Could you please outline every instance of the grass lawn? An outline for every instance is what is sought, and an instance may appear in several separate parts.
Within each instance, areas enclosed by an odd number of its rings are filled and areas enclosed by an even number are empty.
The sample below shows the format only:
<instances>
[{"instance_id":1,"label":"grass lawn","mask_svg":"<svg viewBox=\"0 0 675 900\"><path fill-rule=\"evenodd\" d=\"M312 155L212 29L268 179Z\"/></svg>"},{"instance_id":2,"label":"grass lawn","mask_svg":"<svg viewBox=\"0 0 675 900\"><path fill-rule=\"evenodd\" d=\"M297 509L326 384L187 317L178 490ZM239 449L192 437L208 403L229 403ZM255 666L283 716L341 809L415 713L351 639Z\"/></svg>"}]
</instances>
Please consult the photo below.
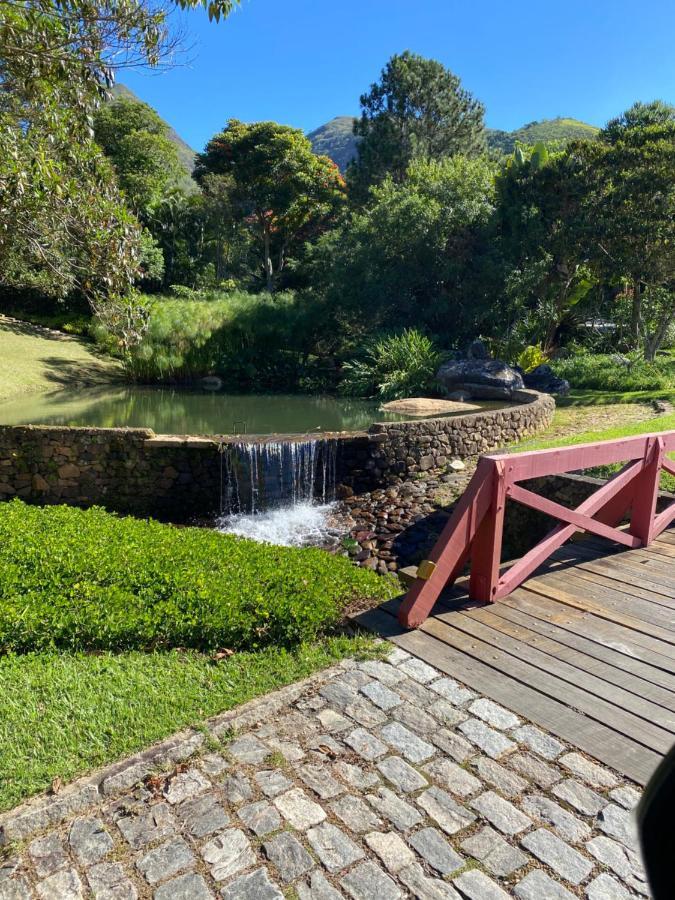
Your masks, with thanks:
<instances>
[{"instance_id":1,"label":"grass lawn","mask_svg":"<svg viewBox=\"0 0 675 900\"><path fill-rule=\"evenodd\" d=\"M0 316L0 402L43 391L56 390L60 388L105 383L121 378L121 368L115 360L94 354L89 344L71 336Z\"/></svg>"},{"instance_id":2,"label":"grass lawn","mask_svg":"<svg viewBox=\"0 0 675 900\"><path fill-rule=\"evenodd\" d=\"M371 638L335 636L288 650L273 648L251 653L243 652L221 660L198 651L138 652L92 654L49 651L20 655L10 654L0 658L0 696L3 702L0 717L0 810L6 810L32 795L46 790L57 775L64 783L90 770L130 754L189 725L199 725L206 718L302 678L348 655L372 655L377 652Z\"/></svg>"}]
</instances>

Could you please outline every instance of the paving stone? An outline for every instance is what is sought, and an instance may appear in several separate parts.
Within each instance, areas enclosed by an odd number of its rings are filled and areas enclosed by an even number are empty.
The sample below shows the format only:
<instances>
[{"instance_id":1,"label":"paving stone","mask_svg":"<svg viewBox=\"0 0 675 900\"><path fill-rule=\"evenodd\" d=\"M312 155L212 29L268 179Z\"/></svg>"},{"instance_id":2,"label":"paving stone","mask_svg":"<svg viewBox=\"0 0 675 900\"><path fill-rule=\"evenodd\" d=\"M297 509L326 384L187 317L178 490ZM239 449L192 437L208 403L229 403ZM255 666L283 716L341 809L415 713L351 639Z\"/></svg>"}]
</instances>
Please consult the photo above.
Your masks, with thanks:
<instances>
[{"instance_id":1,"label":"paving stone","mask_svg":"<svg viewBox=\"0 0 675 900\"><path fill-rule=\"evenodd\" d=\"M340 682L357 691L372 680L370 676L357 668L353 668L337 679Z\"/></svg>"},{"instance_id":2,"label":"paving stone","mask_svg":"<svg viewBox=\"0 0 675 900\"><path fill-rule=\"evenodd\" d=\"M342 900L343 895L336 890L319 870L315 870L310 876L308 881L298 882L295 887L299 900Z\"/></svg>"},{"instance_id":3,"label":"paving stone","mask_svg":"<svg viewBox=\"0 0 675 900\"><path fill-rule=\"evenodd\" d=\"M395 685L405 677L405 673L401 672L398 668L388 663L375 660L370 660L360 663L360 669L374 679L380 681L389 686Z\"/></svg>"},{"instance_id":4,"label":"paving stone","mask_svg":"<svg viewBox=\"0 0 675 900\"><path fill-rule=\"evenodd\" d=\"M400 752L410 761L414 763L420 763L434 756L437 751L432 745L423 740L399 722L394 722L382 728L379 733L385 741Z\"/></svg>"},{"instance_id":5,"label":"paving stone","mask_svg":"<svg viewBox=\"0 0 675 900\"><path fill-rule=\"evenodd\" d=\"M347 795L333 802L330 807L334 813L348 828L357 833L363 833L382 826L382 821L362 799L351 795Z\"/></svg>"},{"instance_id":6,"label":"paving stone","mask_svg":"<svg viewBox=\"0 0 675 900\"><path fill-rule=\"evenodd\" d=\"M476 816L463 806L459 805L451 796L441 789L434 786L423 792L416 800L419 806L448 834L453 834L467 827L476 820Z\"/></svg>"},{"instance_id":7,"label":"paving stone","mask_svg":"<svg viewBox=\"0 0 675 900\"><path fill-rule=\"evenodd\" d=\"M101 861L113 848L113 841L100 820L94 817L82 817L74 820L69 833L69 843L79 863L84 866L90 866Z\"/></svg>"},{"instance_id":8,"label":"paving stone","mask_svg":"<svg viewBox=\"0 0 675 900\"><path fill-rule=\"evenodd\" d=\"M37 884L36 889L40 900L79 900L84 897L83 886L79 876L74 869L62 869Z\"/></svg>"},{"instance_id":9,"label":"paving stone","mask_svg":"<svg viewBox=\"0 0 675 900\"><path fill-rule=\"evenodd\" d=\"M542 862L549 866L564 879L574 885L580 884L593 870L593 863L548 830L541 828L526 835L521 841L521 845L535 856Z\"/></svg>"},{"instance_id":10,"label":"paving stone","mask_svg":"<svg viewBox=\"0 0 675 900\"><path fill-rule=\"evenodd\" d=\"M338 733L353 727L351 721L340 713L327 706L316 715L323 729L330 733Z\"/></svg>"},{"instance_id":11,"label":"paving stone","mask_svg":"<svg viewBox=\"0 0 675 900\"><path fill-rule=\"evenodd\" d=\"M414 862L414 854L404 842L399 835L391 831L386 833L378 832L373 832L365 836L365 840L368 846L380 859L387 870L393 874L397 874L402 869Z\"/></svg>"},{"instance_id":12,"label":"paving stone","mask_svg":"<svg viewBox=\"0 0 675 900\"><path fill-rule=\"evenodd\" d=\"M422 821L422 814L408 803L400 798L392 791L385 787L381 787L376 794L368 794L366 800L383 816L391 821L395 827L403 832Z\"/></svg>"},{"instance_id":13,"label":"paving stone","mask_svg":"<svg viewBox=\"0 0 675 900\"><path fill-rule=\"evenodd\" d=\"M500 887L484 873L475 869L466 872L454 879L453 883L468 900L508 900L510 895Z\"/></svg>"},{"instance_id":14,"label":"paving stone","mask_svg":"<svg viewBox=\"0 0 675 900\"><path fill-rule=\"evenodd\" d=\"M251 873L241 876L222 889L221 896L226 900L283 900L284 895L277 885L272 882L267 871L263 867Z\"/></svg>"},{"instance_id":15,"label":"paving stone","mask_svg":"<svg viewBox=\"0 0 675 900\"><path fill-rule=\"evenodd\" d=\"M637 846L637 829L632 812L613 804L608 804L598 815L596 821L597 827L609 836L614 838L632 850Z\"/></svg>"},{"instance_id":16,"label":"paving stone","mask_svg":"<svg viewBox=\"0 0 675 900\"><path fill-rule=\"evenodd\" d=\"M316 803L308 797L304 790L297 787L273 799L274 803L281 814L293 827L299 830L304 830L323 821L326 817L325 811Z\"/></svg>"},{"instance_id":17,"label":"paving stone","mask_svg":"<svg viewBox=\"0 0 675 900\"><path fill-rule=\"evenodd\" d=\"M540 869L533 869L515 888L515 895L522 900L577 900L576 896L557 882L552 879Z\"/></svg>"},{"instance_id":18,"label":"paving stone","mask_svg":"<svg viewBox=\"0 0 675 900\"><path fill-rule=\"evenodd\" d=\"M503 877L509 875L529 862L529 857L520 850L510 844L497 832L489 826L486 826L475 834L464 840L461 844L461 848L468 854L481 862L492 874Z\"/></svg>"},{"instance_id":19,"label":"paving stone","mask_svg":"<svg viewBox=\"0 0 675 900\"><path fill-rule=\"evenodd\" d=\"M565 750L565 746L553 737L547 734L534 726L527 724L518 728L513 732L513 736L519 743L523 743L532 751L549 760L554 760Z\"/></svg>"},{"instance_id":20,"label":"paving stone","mask_svg":"<svg viewBox=\"0 0 675 900\"><path fill-rule=\"evenodd\" d=\"M364 853L346 834L331 823L324 823L310 829L307 833L307 838L322 863L329 872L334 873L340 871L363 857Z\"/></svg>"},{"instance_id":21,"label":"paving stone","mask_svg":"<svg viewBox=\"0 0 675 900\"><path fill-rule=\"evenodd\" d=\"M540 787L545 789L549 788L554 784L561 779L561 774L557 769L541 760L529 753L516 753L509 756L508 760L508 764L527 779L533 781Z\"/></svg>"},{"instance_id":22,"label":"paving stone","mask_svg":"<svg viewBox=\"0 0 675 900\"><path fill-rule=\"evenodd\" d=\"M624 785L609 792L610 798L626 809L630 810L637 806L641 795L639 791L628 785Z\"/></svg>"},{"instance_id":23,"label":"paving stone","mask_svg":"<svg viewBox=\"0 0 675 900\"><path fill-rule=\"evenodd\" d=\"M346 752L345 746L331 735L327 733L321 733L312 737L306 744L307 749L311 751L314 759L318 759L324 762L327 760L336 758Z\"/></svg>"},{"instance_id":24,"label":"paving stone","mask_svg":"<svg viewBox=\"0 0 675 900\"><path fill-rule=\"evenodd\" d=\"M226 798L231 805L236 806L253 798L253 792L249 780L242 773L236 773L227 777L223 782L223 791Z\"/></svg>"},{"instance_id":25,"label":"paving stone","mask_svg":"<svg viewBox=\"0 0 675 900\"><path fill-rule=\"evenodd\" d=\"M469 712L476 716L495 728L504 730L516 728L521 724L521 720L515 715L487 698L480 698L472 702L469 708Z\"/></svg>"},{"instance_id":26,"label":"paving stone","mask_svg":"<svg viewBox=\"0 0 675 900\"><path fill-rule=\"evenodd\" d=\"M358 697L354 702L349 704L345 709L345 713L360 725L366 728L374 728L387 722L387 716L384 711L380 709L364 697Z\"/></svg>"},{"instance_id":27,"label":"paving stone","mask_svg":"<svg viewBox=\"0 0 675 900\"><path fill-rule=\"evenodd\" d=\"M206 794L191 800L186 800L176 808L176 815L181 821L185 830L193 837L198 838L206 837L223 829L229 824L230 820L228 815L218 801L214 794Z\"/></svg>"},{"instance_id":28,"label":"paving stone","mask_svg":"<svg viewBox=\"0 0 675 900\"><path fill-rule=\"evenodd\" d=\"M259 787L267 797L274 797L292 787L292 783L280 770L264 770L256 773L254 777Z\"/></svg>"},{"instance_id":29,"label":"paving stone","mask_svg":"<svg viewBox=\"0 0 675 900\"><path fill-rule=\"evenodd\" d=\"M388 657L388 661L391 665L398 666L403 662L411 658L411 654L405 651L400 648L396 647L390 653Z\"/></svg>"},{"instance_id":30,"label":"paving stone","mask_svg":"<svg viewBox=\"0 0 675 900\"><path fill-rule=\"evenodd\" d=\"M22 878L9 878L0 882L0 900L31 900L32 895L26 881Z\"/></svg>"},{"instance_id":31,"label":"paving stone","mask_svg":"<svg viewBox=\"0 0 675 900\"><path fill-rule=\"evenodd\" d=\"M300 745L297 741L276 739L271 738L266 741L272 752L279 753L288 763L293 763L303 759L306 754Z\"/></svg>"},{"instance_id":32,"label":"paving stone","mask_svg":"<svg viewBox=\"0 0 675 900\"><path fill-rule=\"evenodd\" d=\"M603 836L597 836L585 845L587 851L597 860L616 874L627 884L644 893L645 891L646 878L638 855L610 838Z\"/></svg>"},{"instance_id":33,"label":"paving stone","mask_svg":"<svg viewBox=\"0 0 675 900\"><path fill-rule=\"evenodd\" d=\"M320 689L320 694L331 704L341 710L344 710L348 705L354 701L355 695L355 688L333 681L323 685Z\"/></svg>"},{"instance_id":34,"label":"paving stone","mask_svg":"<svg viewBox=\"0 0 675 900\"><path fill-rule=\"evenodd\" d=\"M540 821L551 826L562 839L574 843L579 843L590 838L591 834L591 829L588 824L584 822L548 798L540 795L530 795L522 799L522 808L527 814Z\"/></svg>"},{"instance_id":35,"label":"paving stone","mask_svg":"<svg viewBox=\"0 0 675 900\"><path fill-rule=\"evenodd\" d=\"M443 728L430 736L430 740L440 749L459 763L462 763L471 757L475 755L475 747L471 744L462 736L454 733L447 729Z\"/></svg>"},{"instance_id":36,"label":"paving stone","mask_svg":"<svg viewBox=\"0 0 675 900\"><path fill-rule=\"evenodd\" d=\"M369 761L376 759L381 756L385 755L387 748L378 738L362 728L358 728L346 735L344 739L347 744L353 749L363 758Z\"/></svg>"},{"instance_id":37,"label":"paving stone","mask_svg":"<svg viewBox=\"0 0 675 900\"><path fill-rule=\"evenodd\" d=\"M297 772L301 779L322 799L330 799L339 795L345 791L344 786L333 777L330 772L328 766L319 764L307 764L298 768Z\"/></svg>"},{"instance_id":38,"label":"paving stone","mask_svg":"<svg viewBox=\"0 0 675 900\"><path fill-rule=\"evenodd\" d=\"M227 752L230 757L234 757L238 762L253 765L260 765L270 754L269 748L264 744L253 734L246 734L237 738L227 746Z\"/></svg>"},{"instance_id":39,"label":"paving stone","mask_svg":"<svg viewBox=\"0 0 675 900\"><path fill-rule=\"evenodd\" d=\"M507 800L492 791L487 791L470 802L471 807L476 810L496 828L503 833L514 836L532 825L531 819Z\"/></svg>"},{"instance_id":40,"label":"paving stone","mask_svg":"<svg viewBox=\"0 0 675 900\"><path fill-rule=\"evenodd\" d=\"M43 878L68 865L68 858L59 834L53 832L32 841L28 847L28 851L35 867L36 872L39 878Z\"/></svg>"},{"instance_id":41,"label":"paving stone","mask_svg":"<svg viewBox=\"0 0 675 900\"><path fill-rule=\"evenodd\" d=\"M448 678L441 678L430 685L431 690L448 700L455 706L464 706L470 701L476 698L476 694L462 686L452 679Z\"/></svg>"},{"instance_id":42,"label":"paving stone","mask_svg":"<svg viewBox=\"0 0 675 900\"><path fill-rule=\"evenodd\" d=\"M411 893L416 900L461 900L460 895L447 883L436 877L427 877L420 864L413 864L401 870L398 877Z\"/></svg>"},{"instance_id":43,"label":"paving stone","mask_svg":"<svg viewBox=\"0 0 675 900\"><path fill-rule=\"evenodd\" d=\"M429 688L407 677L396 684L395 691L405 700L415 704L420 708L426 708L438 697Z\"/></svg>"},{"instance_id":44,"label":"paving stone","mask_svg":"<svg viewBox=\"0 0 675 900\"><path fill-rule=\"evenodd\" d=\"M474 759L470 762L482 780L487 782L498 790L501 794L510 799L516 797L528 788L528 782L507 768L488 757L481 756Z\"/></svg>"},{"instance_id":45,"label":"paving stone","mask_svg":"<svg viewBox=\"0 0 675 900\"><path fill-rule=\"evenodd\" d=\"M166 800L169 804L174 805L187 799L191 799L203 793L211 788L211 783L197 768L192 768L184 772L179 773L168 781L164 788L163 793Z\"/></svg>"},{"instance_id":46,"label":"paving stone","mask_svg":"<svg viewBox=\"0 0 675 900\"><path fill-rule=\"evenodd\" d=\"M176 837L171 840L150 851L136 862L136 867L149 883L153 884L172 875L176 874L194 864L195 859L186 842L180 837Z\"/></svg>"},{"instance_id":47,"label":"paving stone","mask_svg":"<svg viewBox=\"0 0 675 900\"><path fill-rule=\"evenodd\" d=\"M116 819L116 824L129 844L135 849L139 849L149 843L157 841L174 833L174 820L167 803L156 803L148 809L144 809L139 812L132 811L130 815L123 815Z\"/></svg>"},{"instance_id":48,"label":"paving stone","mask_svg":"<svg viewBox=\"0 0 675 900\"><path fill-rule=\"evenodd\" d=\"M137 889L127 876L121 864L117 862L104 862L91 867L86 874L91 889L96 900L137 900L138 894Z\"/></svg>"},{"instance_id":49,"label":"paving stone","mask_svg":"<svg viewBox=\"0 0 675 900\"><path fill-rule=\"evenodd\" d=\"M586 889L586 897L590 900L629 900L633 895L614 878L606 873L602 873L590 883Z\"/></svg>"},{"instance_id":50,"label":"paving stone","mask_svg":"<svg viewBox=\"0 0 675 900\"><path fill-rule=\"evenodd\" d=\"M427 737L434 733L438 730L438 723L435 718L430 715L418 706L406 701L390 712L391 718L418 734Z\"/></svg>"},{"instance_id":51,"label":"paving stone","mask_svg":"<svg viewBox=\"0 0 675 900\"><path fill-rule=\"evenodd\" d=\"M444 726L455 726L468 718L467 713L453 706L447 699L439 698L429 705L427 711Z\"/></svg>"},{"instance_id":52,"label":"paving stone","mask_svg":"<svg viewBox=\"0 0 675 900\"><path fill-rule=\"evenodd\" d=\"M408 793L413 792L422 788L428 786L429 782L415 769L399 757L391 756L377 762L377 767L384 777L400 791L404 793Z\"/></svg>"},{"instance_id":53,"label":"paving stone","mask_svg":"<svg viewBox=\"0 0 675 900\"><path fill-rule=\"evenodd\" d=\"M266 801L258 801L243 807L238 810L238 815L242 822L259 837L264 836L279 829L283 823L277 809Z\"/></svg>"},{"instance_id":54,"label":"paving stone","mask_svg":"<svg viewBox=\"0 0 675 900\"><path fill-rule=\"evenodd\" d=\"M360 688L360 691L373 703L382 710L390 710L402 703L402 698L388 687L377 681L372 681Z\"/></svg>"},{"instance_id":55,"label":"paving stone","mask_svg":"<svg viewBox=\"0 0 675 900\"><path fill-rule=\"evenodd\" d=\"M496 760L507 753L516 749L517 745L512 741L499 732L491 728L483 722L474 718L470 718L458 725L458 730L485 753Z\"/></svg>"},{"instance_id":56,"label":"paving stone","mask_svg":"<svg viewBox=\"0 0 675 900\"><path fill-rule=\"evenodd\" d=\"M355 867L349 874L342 878L340 883L347 893L356 900L397 900L403 896L402 892L395 882L372 861L367 861Z\"/></svg>"},{"instance_id":57,"label":"paving stone","mask_svg":"<svg viewBox=\"0 0 675 900\"><path fill-rule=\"evenodd\" d=\"M214 895L201 875L192 873L180 876L167 882L156 889L153 900L212 900Z\"/></svg>"},{"instance_id":58,"label":"paving stone","mask_svg":"<svg viewBox=\"0 0 675 900\"><path fill-rule=\"evenodd\" d=\"M229 768L230 768L230 763L217 753L206 753L200 760L200 765L203 771L208 775L215 777L221 774Z\"/></svg>"},{"instance_id":59,"label":"paving stone","mask_svg":"<svg viewBox=\"0 0 675 900\"><path fill-rule=\"evenodd\" d=\"M313 859L297 839L289 832L284 832L264 843L263 848L266 856L275 866L282 880L287 883L293 881L311 870L314 866Z\"/></svg>"},{"instance_id":60,"label":"paving stone","mask_svg":"<svg viewBox=\"0 0 675 900\"><path fill-rule=\"evenodd\" d=\"M613 788L618 786L618 779L607 769L599 765L588 760L580 754L575 752L571 752L559 758L558 762L573 774L593 787L602 789L607 788Z\"/></svg>"},{"instance_id":61,"label":"paving stone","mask_svg":"<svg viewBox=\"0 0 675 900\"><path fill-rule=\"evenodd\" d=\"M342 761L338 761L334 767L334 771L347 783L353 787L360 790L364 790L375 786L380 783L379 777L373 772L367 771L356 765Z\"/></svg>"},{"instance_id":62,"label":"paving stone","mask_svg":"<svg viewBox=\"0 0 675 900\"><path fill-rule=\"evenodd\" d=\"M411 678L423 684L427 684L438 677L438 671L419 659L413 657L401 663L398 667L399 671L404 673Z\"/></svg>"},{"instance_id":63,"label":"paving stone","mask_svg":"<svg viewBox=\"0 0 675 900\"><path fill-rule=\"evenodd\" d=\"M607 800L588 787L573 779L566 779L552 787L552 793L557 797L572 806L584 815L595 816L607 805Z\"/></svg>"},{"instance_id":64,"label":"paving stone","mask_svg":"<svg viewBox=\"0 0 675 900\"><path fill-rule=\"evenodd\" d=\"M217 881L222 881L237 874L255 863L256 859L248 839L242 830L236 829L229 829L210 841L200 850L205 861L211 868L212 877Z\"/></svg>"},{"instance_id":65,"label":"paving stone","mask_svg":"<svg viewBox=\"0 0 675 900\"><path fill-rule=\"evenodd\" d=\"M445 758L439 758L426 764L423 769L443 787L460 797L465 798L481 789L481 781L459 765Z\"/></svg>"},{"instance_id":66,"label":"paving stone","mask_svg":"<svg viewBox=\"0 0 675 900\"><path fill-rule=\"evenodd\" d=\"M450 845L436 828L425 828L410 835L408 839L412 847L425 859L427 863L443 875L447 875L455 871L463 865L465 861Z\"/></svg>"}]
</instances>

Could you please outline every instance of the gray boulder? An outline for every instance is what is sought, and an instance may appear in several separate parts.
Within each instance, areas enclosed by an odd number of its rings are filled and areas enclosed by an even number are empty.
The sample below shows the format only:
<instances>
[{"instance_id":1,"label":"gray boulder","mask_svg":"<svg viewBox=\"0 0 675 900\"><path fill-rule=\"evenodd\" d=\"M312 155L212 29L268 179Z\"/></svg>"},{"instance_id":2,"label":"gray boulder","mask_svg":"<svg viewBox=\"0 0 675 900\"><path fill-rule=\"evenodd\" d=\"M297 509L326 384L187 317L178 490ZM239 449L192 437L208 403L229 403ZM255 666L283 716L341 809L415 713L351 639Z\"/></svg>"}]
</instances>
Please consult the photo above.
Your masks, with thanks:
<instances>
[{"instance_id":1,"label":"gray boulder","mask_svg":"<svg viewBox=\"0 0 675 900\"><path fill-rule=\"evenodd\" d=\"M570 383L565 379L558 377L548 365L540 365L524 376L525 387L535 390L547 393L561 395L567 395L570 391Z\"/></svg>"},{"instance_id":2,"label":"gray boulder","mask_svg":"<svg viewBox=\"0 0 675 900\"><path fill-rule=\"evenodd\" d=\"M512 399L513 392L524 388L523 377L505 362L498 360L463 359L449 361L443 364L438 371L436 377L447 393L464 392L477 399Z\"/></svg>"}]
</instances>

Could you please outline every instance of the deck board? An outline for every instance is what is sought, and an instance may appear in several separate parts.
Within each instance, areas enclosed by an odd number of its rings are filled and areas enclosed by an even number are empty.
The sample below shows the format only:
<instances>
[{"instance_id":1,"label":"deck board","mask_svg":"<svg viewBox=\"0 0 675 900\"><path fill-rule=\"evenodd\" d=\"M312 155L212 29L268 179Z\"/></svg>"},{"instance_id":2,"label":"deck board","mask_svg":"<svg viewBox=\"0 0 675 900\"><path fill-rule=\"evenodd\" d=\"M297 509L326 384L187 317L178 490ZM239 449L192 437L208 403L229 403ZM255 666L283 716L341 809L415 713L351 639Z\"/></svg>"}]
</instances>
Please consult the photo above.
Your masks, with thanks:
<instances>
[{"instance_id":1,"label":"deck board","mask_svg":"<svg viewBox=\"0 0 675 900\"><path fill-rule=\"evenodd\" d=\"M595 538L569 544L555 553L551 560L510 596L495 604L478 604L468 600L465 581L461 581L438 602L431 615L419 630L405 631L396 619L400 598L357 616L355 620L467 685L644 785L663 754L675 743L675 529L668 530L649 548L625 550Z\"/></svg>"}]
</instances>

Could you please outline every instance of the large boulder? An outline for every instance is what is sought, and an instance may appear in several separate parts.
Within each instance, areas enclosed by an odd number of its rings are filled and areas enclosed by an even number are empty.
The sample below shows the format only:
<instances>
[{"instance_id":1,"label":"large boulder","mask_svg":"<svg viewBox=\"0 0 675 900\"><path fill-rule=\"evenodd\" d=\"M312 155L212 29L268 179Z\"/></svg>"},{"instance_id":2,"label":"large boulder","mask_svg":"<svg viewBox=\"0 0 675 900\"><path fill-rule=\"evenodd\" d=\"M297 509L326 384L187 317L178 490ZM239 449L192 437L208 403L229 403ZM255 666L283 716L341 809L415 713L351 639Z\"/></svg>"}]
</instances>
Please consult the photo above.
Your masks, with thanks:
<instances>
[{"instance_id":1,"label":"large boulder","mask_svg":"<svg viewBox=\"0 0 675 900\"><path fill-rule=\"evenodd\" d=\"M570 388L569 382L565 379L558 377L553 371L550 366L544 364L537 367L533 370L525 375L524 380L526 387L534 390L552 394L565 395L569 394Z\"/></svg>"},{"instance_id":2,"label":"large boulder","mask_svg":"<svg viewBox=\"0 0 675 900\"><path fill-rule=\"evenodd\" d=\"M512 399L514 391L524 389L523 377L512 367L500 360L463 359L449 361L443 364L438 371L436 377L447 393L464 392L477 399Z\"/></svg>"}]
</instances>

